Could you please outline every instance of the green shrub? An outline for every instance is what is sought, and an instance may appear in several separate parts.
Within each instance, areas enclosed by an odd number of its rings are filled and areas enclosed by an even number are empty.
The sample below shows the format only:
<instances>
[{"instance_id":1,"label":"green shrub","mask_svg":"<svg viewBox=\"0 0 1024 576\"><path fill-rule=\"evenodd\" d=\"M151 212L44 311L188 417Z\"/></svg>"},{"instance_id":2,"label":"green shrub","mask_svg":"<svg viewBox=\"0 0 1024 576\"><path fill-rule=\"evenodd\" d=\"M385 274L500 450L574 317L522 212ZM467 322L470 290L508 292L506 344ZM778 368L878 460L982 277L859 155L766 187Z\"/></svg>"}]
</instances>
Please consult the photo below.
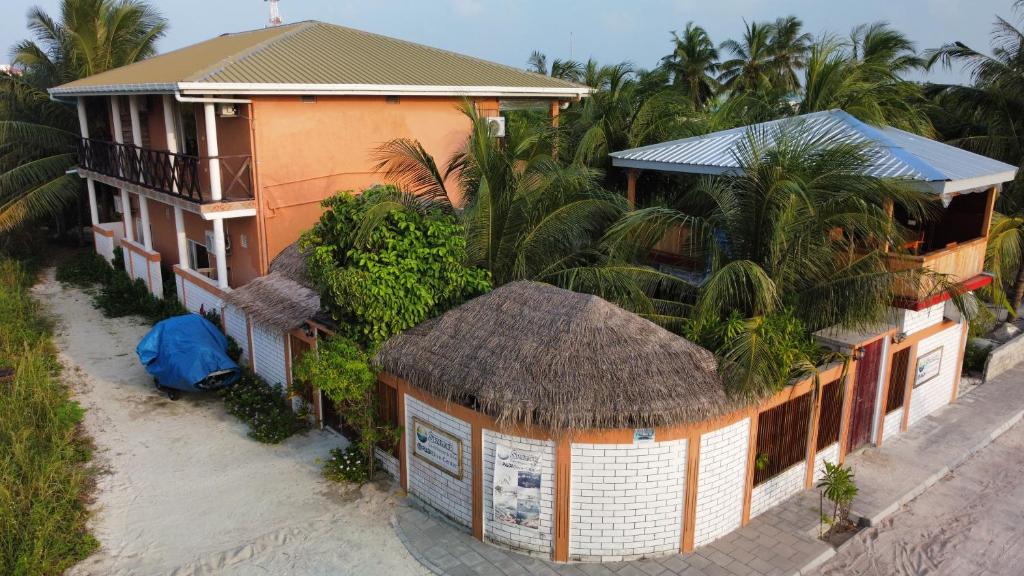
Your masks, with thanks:
<instances>
[{"instance_id":1,"label":"green shrub","mask_svg":"<svg viewBox=\"0 0 1024 576\"><path fill-rule=\"evenodd\" d=\"M323 473L326 478L333 481L361 484L370 479L372 472L372 458L368 458L361 448L355 444L351 444L346 448L335 448L330 451L330 457L323 463Z\"/></svg>"},{"instance_id":2,"label":"green shrub","mask_svg":"<svg viewBox=\"0 0 1024 576\"><path fill-rule=\"evenodd\" d=\"M87 288L99 284L104 284L108 282L115 271L103 257L93 252L79 253L68 258L58 265L56 271L56 279L62 283L81 288Z\"/></svg>"},{"instance_id":3,"label":"green shrub","mask_svg":"<svg viewBox=\"0 0 1024 576\"><path fill-rule=\"evenodd\" d=\"M48 326L28 292L34 278L16 263L0 259L0 356L16 369L14 380L0 384L0 574L60 574L96 549L98 543L87 531L88 512L86 498L93 485L96 470L88 465L92 446L80 429L83 409L70 399L69 392L59 378L58 364L49 337Z\"/></svg>"},{"instance_id":4,"label":"green shrub","mask_svg":"<svg viewBox=\"0 0 1024 576\"><path fill-rule=\"evenodd\" d=\"M963 373L979 373L983 371L987 359L991 353L991 348L973 343L969 340L966 346L963 364Z\"/></svg>"},{"instance_id":5,"label":"green shrub","mask_svg":"<svg viewBox=\"0 0 1024 576\"><path fill-rule=\"evenodd\" d=\"M174 297L159 299L152 295L144 282L140 279L132 279L122 270L113 270L107 283L103 285L95 300L96 306L108 317L114 318L135 315L141 316L151 323L155 323L167 318L189 313L187 309Z\"/></svg>"},{"instance_id":6,"label":"green shrub","mask_svg":"<svg viewBox=\"0 0 1024 576\"><path fill-rule=\"evenodd\" d=\"M296 413L292 410L285 390L279 385L270 385L251 372L244 371L240 380L234 385L219 392L229 413L246 423L249 428L248 436L260 442L276 444L299 432L303 432L308 429L308 424L304 416Z\"/></svg>"}]
</instances>

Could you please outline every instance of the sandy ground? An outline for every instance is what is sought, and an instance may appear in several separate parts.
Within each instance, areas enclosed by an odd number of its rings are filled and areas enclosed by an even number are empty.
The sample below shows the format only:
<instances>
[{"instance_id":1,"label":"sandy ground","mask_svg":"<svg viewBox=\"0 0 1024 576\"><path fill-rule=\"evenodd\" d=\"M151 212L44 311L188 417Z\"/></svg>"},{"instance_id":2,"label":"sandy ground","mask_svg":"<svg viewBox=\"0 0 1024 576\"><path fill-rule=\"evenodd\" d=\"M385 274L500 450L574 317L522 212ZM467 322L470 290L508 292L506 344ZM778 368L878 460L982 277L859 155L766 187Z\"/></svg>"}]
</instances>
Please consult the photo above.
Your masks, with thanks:
<instances>
[{"instance_id":1,"label":"sandy ground","mask_svg":"<svg viewBox=\"0 0 1024 576\"><path fill-rule=\"evenodd\" d=\"M385 574L392 576L426 573L398 540L390 524L396 495L373 486L348 491L321 478L316 461L345 440L328 432L311 432L276 446L262 445L246 437L246 427L225 412L216 398L192 396L173 403L157 392L134 354L134 346L149 328L133 319L106 319L90 305L90 297L81 291L63 288L54 281L52 270L34 292L48 307L58 324L56 340L77 398L87 409L85 425L97 443L96 462L105 470L99 480L91 526L102 548L68 573L76 575L175 574Z\"/></svg>"},{"instance_id":2,"label":"sandy ground","mask_svg":"<svg viewBox=\"0 0 1024 576\"><path fill-rule=\"evenodd\" d=\"M822 568L821 573L827 576L852 575L903 576L916 575L1024 575L1024 424L1018 424L926 492L875 528L867 529Z\"/></svg>"}]
</instances>

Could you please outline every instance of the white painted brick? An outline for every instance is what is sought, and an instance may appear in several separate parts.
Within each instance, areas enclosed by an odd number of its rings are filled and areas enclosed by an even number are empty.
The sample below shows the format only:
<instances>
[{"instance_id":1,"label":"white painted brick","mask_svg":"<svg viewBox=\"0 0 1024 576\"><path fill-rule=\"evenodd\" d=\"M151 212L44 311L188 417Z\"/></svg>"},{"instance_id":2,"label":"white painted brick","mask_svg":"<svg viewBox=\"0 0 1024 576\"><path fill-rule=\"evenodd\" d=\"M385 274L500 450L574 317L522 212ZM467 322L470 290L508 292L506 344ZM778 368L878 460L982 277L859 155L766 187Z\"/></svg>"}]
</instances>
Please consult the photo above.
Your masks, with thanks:
<instances>
[{"instance_id":1,"label":"white painted brick","mask_svg":"<svg viewBox=\"0 0 1024 576\"><path fill-rule=\"evenodd\" d=\"M962 331L961 326L958 324L923 340L918 345L918 358L938 348L943 348L940 370L939 374L928 382L912 390L908 425L912 425L919 420L934 411L950 403L952 396L952 391L956 376Z\"/></svg>"},{"instance_id":2,"label":"white painted brick","mask_svg":"<svg viewBox=\"0 0 1024 576\"><path fill-rule=\"evenodd\" d=\"M252 339L253 345L252 359L255 366L254 371L269 384L287 387L287 381L284 334L276 329L259 323L253 323Z\"/></svg>"},{"instance_id":3,"label":"white painted brick","mask_svg":"<svg viewBox=\"0 0 1024 576\"><path fill-rule=\"evenodd\" d=\"M546 558L550 555L553 545L553 518L555 474L554 467L554 442L529 439L504 434L490 430L483 430L483 464L484 526L485 536L488 541L518 550L536 554ZM493 479L495 451L497 443L510 444L514 449L533 452L540 455L541 477L541 507L539 529L535 531L494 521L493 512Z\"/></svg>"},{"instance_id":4,"label":"white painted brick","mask_svg":"<svg viewBox=\"0 0 1024 576\"><path fill-rule=\"evenodd\" d=\"M905 310L901 309L898 312L898 326L901 331L909 335L939 323L943 321L945 305L944 303L940 303L920 311Z\"/></svg>"},{"instance_id":5,"label":"white painted brick","mask_svg":"<svg viewBox=\"0 0 1024 576\"><path fill-rule=\"evenodd\" d=\"M813 479L815 483L824 476L825 469L824 462L828 461L834 464L838 462L839 452L839 443L833 443L818 452L815 458L815 469Z\"/></svg>"},{"instance_id":6,"label":"white painted brick","mask_svg":"<svg viewBox=\"0 0 1024 576\"><path fill-rule=\"evenodd\" d=\"M248 341L246 316L243 310L227 304L224 308L225 331L228 336L235 340L242 350L242 361L248 364L250 356Z\"/></svg>"},{"instance_id":7,"label":"white painted brick","mask_svg":"<svg viewBox=\"0 0 1024 576\"><path fill-rule=\"evenodd\" d=\"M897 436L900 432L904 412L903 408L899 408L884 416L883 427L883 441Z\"/></svg>"},{"instance_id":8,"label":"white painted brick","mask_svg":"<svg viewBox=\"0 0 1024 576\"><path fill-rule=\"evenodd\" d=\"M768 480L753 488L751 498L750 517L752 518L777 505L790 496L804 490L807 469L806 462L800 462Z\"/></svg>"},{"instance_id":9,"label":"white painted brick","mask_svg":"<svg viewBox=\"0 0 1024 576\"><path fill-rule=\"evenodd\" d=\"M724 428L702 435L701 440L698 476L696 516L694 542L697 547L707 543L741 526L743 503L746 484L746 468L748 453L750 418L747 418Z\"/></svg>"}]
</instances>

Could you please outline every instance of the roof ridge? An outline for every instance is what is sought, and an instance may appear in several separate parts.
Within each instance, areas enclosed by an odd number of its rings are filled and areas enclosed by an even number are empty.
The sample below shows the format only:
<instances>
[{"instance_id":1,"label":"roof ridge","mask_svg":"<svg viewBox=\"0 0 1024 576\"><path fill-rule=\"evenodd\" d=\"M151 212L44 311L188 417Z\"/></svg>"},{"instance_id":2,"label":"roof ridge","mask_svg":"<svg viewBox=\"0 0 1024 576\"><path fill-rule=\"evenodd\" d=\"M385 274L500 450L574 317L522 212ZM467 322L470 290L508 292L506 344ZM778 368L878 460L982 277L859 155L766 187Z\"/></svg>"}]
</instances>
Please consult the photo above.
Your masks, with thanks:
<instances>
[{"instance_id":1,"label":"roof ridge","mask_svg":"<svg viewBox=\"0 0 1024 576\"><path fill-rule=\"evenodd\" d=\"M934 181L948 180L947 175L939 169L908 151L901 145L888 136L883 130L860 120L844 110L837 109L833 112L855 128L877 144L880 144L901 161L913 167L929 180Z\"/></svg>"},{"instance_id":2,"label":"roof ridge","mask_svg":"<svg viewBox=\"0 0 1024 576\"><path fill-rule=\"evenodd\" d=\"M280 28L291 28L251 46L245 48L222 58L212 65L200 70L186 78L185 81L192 82L201 82L213 75L223 71L227 66L244 60L267 48L272 44L295 35L318 24L316 20L307 20L285 25ZM248 31L227 34L221 36L233 36L260 31L257 29Z\"/></svg>"},{"instance_id":3,"label":"roof ridge","mask_svg":"<svg viewBox=\"0 0 1024 576\"><path fill-rule=\"evenodd\" d=\"M485 65L502 67L518 73L531 75L551 81L564 83L568 87L591 87L541 74L521 68L453 51L411 41L396 37L342 25L314 20L309 22L320 25L349 31L366 36L372 36L407 45L419 49L423 49L434 52L471 60Z\"/></svg>"}]
</instances>

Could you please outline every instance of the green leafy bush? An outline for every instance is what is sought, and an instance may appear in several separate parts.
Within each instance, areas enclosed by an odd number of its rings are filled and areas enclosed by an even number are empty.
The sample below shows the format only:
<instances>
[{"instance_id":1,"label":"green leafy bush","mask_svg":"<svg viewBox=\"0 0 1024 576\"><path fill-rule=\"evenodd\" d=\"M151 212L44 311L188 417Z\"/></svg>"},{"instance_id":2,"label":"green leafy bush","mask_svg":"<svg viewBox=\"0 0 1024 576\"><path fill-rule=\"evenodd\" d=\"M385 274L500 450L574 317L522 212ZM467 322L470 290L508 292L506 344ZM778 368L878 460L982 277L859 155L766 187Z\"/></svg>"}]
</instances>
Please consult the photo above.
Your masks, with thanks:
<instances>
[{"instance_id":1,"label":"green leafy bush","mask_svg":"<svg viewBox=\"0 0 1024 576\"><path fill-rule=\"evenodd\" d=\"M347 193L337 195L324 201L325 212L313 229L303 235L300 245L306 254L310 275L321 291L322 301L338 322L350 329L350 337L365 346L383 342L388 338L492 288L488 271L466 265L466 240L464 230L453 216L438 209L417 210L398 201L381 202L381 197L397 197L398 193L392 188L381 187L368 190L357 196Z\"/></svg>"},{"instance_id":2,"label":"green leafy bush","mask_svg":"<svg viewBox=\"0 0 1024 576\"><path fill-rule=\"evenodd\" d=\"M81 288L87 288L99 284L104 284L108 282L115 271L103 257L93 252L86 252L70 257L57 266L56 273L56 279L62 283Z\"/></svg>"},{"instance_id":3,"label":"green leafy bush","mask_svg":"<svg viewBox=\"0 0 1024 576\"><path fill-rule=\"evenodd\" d=\"M175 298L157 298L150 293L145 283L140 279L131 279L123 270L115 269L112 273L95 298L96 305L106 316L114 318L132 315L142 316L151 323L155 323L167 318L189 313L187 309Z\"/></svg>"},{"instance_id":4,"label":"green leafy bush","mask_svg":"<svg viewBox=\"0 0 1024 576\"><path fill-rule=\"evenodd\" d=\"M332 449L329 458L323 463L323 473L326 478L333 481L355 483L360 484L369 480L372 476L372 469L373 457L368 458L361 448L355 444L351 444L347 447Z\"/></svg>"},{"instance_id":5,"label":"green leafy bush","mask_svg":"<svg viewBox=\"0 0 1024 576\"><path fill-rule=\"evenodd\" d=\"M855 481L855 477L851 467L834 464L825 460L825 471L824 475L817 485L826 499L833 504L834 508L830 523L834 527L846 528L851 524L849 518L851 504L859 491Z\"/></svg>"},{"instance_id":6,"label":"green leafy bush","mask_svg":"<svg viewBox=\"0 0 1024 576\"><path fill-rule=\"evenodd\" d=\"M59 378L58 364L49 337L48 327L29 291L34 279L22 266L12 261L0 259L0 358L16 370L14 380L0 384L0 574L59 574L93 552L99 545L87 530L87 496L94 483L95 471L89 464L92 447L80 426L84 411L70 396L66 387Z\"/></svg>"},{"instance_id":7,"label":"green leafy bush","mask_svg":"<svg viewBox=\"0 0 1024 576\"><path fill-rule=\"evenodd\" d=\"M963 373L979 373L983 371L987 360L991 352L991 348L973 343L969 340L966 346L963 367Z\"/></svg>"},{"instance_id":8,"label":"green leafy bush","mask_svg":"<svg viewBox=\"0 0 1024 576\"><path fill-rule=\"evenodd\" d=\"M249 428L248 436L260 442L274 444L279 443L293 435L308 430L308 424L304 416L296 413L291 409L285 389L278 385L270 385L251 372L244 371L240 380L234 385L219 392L229 413L246 423Z\"/></svg>"}]
</instances>

